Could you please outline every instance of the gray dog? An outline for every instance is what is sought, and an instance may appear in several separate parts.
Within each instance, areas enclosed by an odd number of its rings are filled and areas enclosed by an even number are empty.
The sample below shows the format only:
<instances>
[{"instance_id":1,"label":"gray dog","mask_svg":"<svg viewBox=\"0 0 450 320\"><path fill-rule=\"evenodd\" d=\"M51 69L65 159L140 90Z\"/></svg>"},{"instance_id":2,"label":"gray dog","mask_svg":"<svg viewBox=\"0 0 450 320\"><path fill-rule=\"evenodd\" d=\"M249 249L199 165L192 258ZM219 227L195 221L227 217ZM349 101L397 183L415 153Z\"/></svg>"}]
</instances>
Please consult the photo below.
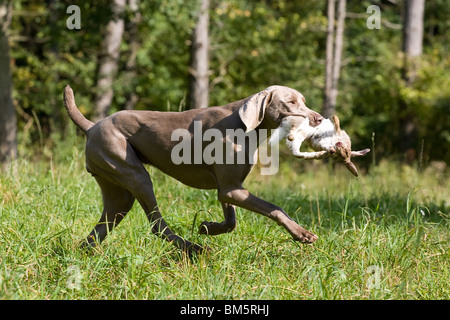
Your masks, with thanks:
<instances>
[{"instance_id":1,"label":"gray dog","mask_svg":"<svg viewBox=\"0 0 450 320\"><path fill-rule=\"evenodd\" d=\"M104 207L101 218L87 238L87 245L94 246L104 240L108 233L122 220L132 207L135 200L138 200L152 226L152 232L162 237L186 252L201 252L203 248L178 236L171 231L162 217L154 194L152 181L143 164L149 164L189 186L204 189L217 189L225 218L223 222L201 222L199 233L215 235L232 231L236 226L235 205L269 217L285 228L295 240L305 243L313 243L317 236L303 228L290 218L281 208L259 198L247 191L242 185L254 164L249 161L240 164L232 163L187 163L175 164L171 158L172 150L179 143L171 138L175 130L182 129L194 135L194 122L202 123L202 130L215 129L226 137L226 131L230 129L240 129L246 132L277 129L285 117L301 117L308 120L311 127L315 127L323 121L322 116L306 107L303 95L291 88L279 86L272 86L252 96L223 106L189 110L180 112L134 111L120 111L94 124L83 116L76 106L72 89L67 85L64 94L64 104L72 120L86 135L86 168L94 177L101 188ZM244 150L247 159L251 158L251 147L233 142L235 150ZM323 150L322 157L328 156L331 152ZM228 143L224 137L222 144Z\"/></svg>"}]
</instances>

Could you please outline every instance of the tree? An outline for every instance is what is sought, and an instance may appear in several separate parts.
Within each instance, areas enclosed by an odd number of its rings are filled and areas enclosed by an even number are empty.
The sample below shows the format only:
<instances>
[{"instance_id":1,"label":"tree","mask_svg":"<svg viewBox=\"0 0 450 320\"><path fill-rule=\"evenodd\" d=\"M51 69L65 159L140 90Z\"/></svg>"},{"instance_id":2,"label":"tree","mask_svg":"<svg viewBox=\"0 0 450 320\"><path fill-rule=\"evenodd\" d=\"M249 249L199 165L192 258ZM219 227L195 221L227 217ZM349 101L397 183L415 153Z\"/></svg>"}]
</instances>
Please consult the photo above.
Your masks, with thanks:
<instances>
[{"instance_id":1,"label":"tree","mask_svg":"<svg viewBox=\"0 0 450 320\"><path fill-rule=\"evenodd\" d=\"M126 2L125 0L114 0L112 4L112 16L106 27L104 39L101 48L102 51L99 63L98 77L97 82L97 91L94 116L94 121L97 121L107 116L114 95L112 85L118 69L120 46L124 30L124 23L123 14Z\"/></svg>"},{"instance_id":2,"label":"tree","mask_svg":"<svg viewBox=\"0 0 450 320\"><path fill-rule=\"evenodd\" d=\"M338 0L337 17L337 24L335 20L335 0L328 0L327 15L328 19L326 47L326 66L325 79L324 102L322 110L323 117L330 118L335 112L335 108L338 91L338 83L340 75L341 64L343 45L344 28L346 12L346 0ZM337 25L335 29L335 24Z\"/></svg>"},{"instance_id":3,"label":"tree","mask_svg":"<svg viewBox=\"0 0 450 320\"><path fill-rule=\"evenodd\" d=\"M412 87L416 78L417 72L419 67L420 57L422 53L423 31L423 22L425 0L404 0L403 30L403 47L404 59L403 72L402 76L406 87ZM401 131L402 151L406 153L407 160L412 161L416 156L414 149L414 144L417 139L417 133L418 129L414 117L414 112L408 108L407 103L402 100L401 102L402 112L400 118Z\"/></svg>"},{"instance_id":4,"label":"tree","mask_svg":"<svg viewBox=\"0 0 450 320\"><path fill-rule=\"evenodd\" d=\"M409 84L413 83L415 79L418 66L418 58L422 55L423 27L424 23L423 19L424 15L424 8L425 0L404 0L404 12L403 35L404 68L404 78L407 82Z\"/></svg>"},{"instance_id":5,"label":"tree","mask_svg":"<svg viewBox=\"0 0 450 320\"><path fill-rule=\"evenodd\" d=\"M206 108L209 104L209 23L209 0L201 0L201 3L199 15L197 23L193 31L191 47L191 59L189 72L190 74L190 108Z\"/></svg>"},{"instance_id":6,"label":"tree","mask_svg":"<svg viewBox=\"0 0 450 320\"><path fill-rule=\"evenodd\" d=\"M139 42L139 34L138 25L141 21L141 14L139 10L139 0L128 0L129 7L132 15L126 26L128 38L128 42L130 47L129 52L129 56L125 65L126 78L132 81L136 78L137 74L137 63L136 59L140 43ZM132 90L128 93L124 108L128 110L134 109L135 105L139 98L135 90L135 86L132 86Z\"/></svg>"},{"instance_id":7,"label":"tree","mask_svg":"<svg viewBox=\"0 0 450 320\"><path fill-rule=\"evenodd\" d=\"M12 12L12 3L8 1L2 1L0 4L0 83L0 164L4 164L17 157L17 143L16 139L17 131L16 115L12 99L12 81L10 65L9 42L9 27L11 22Z\"/></svg>"}]
</instances>

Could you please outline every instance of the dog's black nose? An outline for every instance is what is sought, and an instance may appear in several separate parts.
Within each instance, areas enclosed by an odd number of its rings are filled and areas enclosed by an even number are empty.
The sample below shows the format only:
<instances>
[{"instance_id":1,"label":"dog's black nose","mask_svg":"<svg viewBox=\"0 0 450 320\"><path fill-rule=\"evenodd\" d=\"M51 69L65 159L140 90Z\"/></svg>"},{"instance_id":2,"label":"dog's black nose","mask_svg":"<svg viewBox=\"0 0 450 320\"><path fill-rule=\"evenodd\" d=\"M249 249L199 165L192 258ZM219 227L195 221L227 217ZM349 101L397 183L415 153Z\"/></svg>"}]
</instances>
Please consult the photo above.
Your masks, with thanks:
<instances>
[{"instance_id":1,"label":"dog's black nose","mask_svg":"<svg viewBox=\"0 0 450 320\"><path fill-rule=\"evenodd\" d=\"M315 121L318 126L323 120L325 118L319 114L315 117Z\"/></svg>"},{"instance_id":2,"label":"dog's black nose","mask_svg":"<svg viewBox=\"0 0 450 320\"><path fill-rule=\"evenodd\" d=\"M313 127L317 126L321 123L324 118L323 116L318 113L313 111L309 116L310 124Z\"/></svg>"}]
</instances>

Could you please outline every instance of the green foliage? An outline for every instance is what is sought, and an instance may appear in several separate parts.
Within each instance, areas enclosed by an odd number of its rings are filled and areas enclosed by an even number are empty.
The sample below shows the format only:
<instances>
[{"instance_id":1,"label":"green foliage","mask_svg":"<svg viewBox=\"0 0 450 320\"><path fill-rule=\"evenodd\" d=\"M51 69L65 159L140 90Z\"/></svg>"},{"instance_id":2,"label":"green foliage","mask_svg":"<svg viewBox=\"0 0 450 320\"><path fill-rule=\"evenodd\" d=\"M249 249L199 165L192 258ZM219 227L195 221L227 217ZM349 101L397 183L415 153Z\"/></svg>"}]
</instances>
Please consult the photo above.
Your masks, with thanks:
<instances>
[{"instance_id":1,"label":"green foliage","mask_svg":"<svg viewBox=\"0 0 450 320\"><path fill-rule=\"evenodd\" d=\"M218 83L214 88L211 95L213 104L219 105L231 100L230 92L236 100L259 91L272 84L282 84L296 88L305 93L309 104L314 105L316 110L320 109L321 95L321 88L311 84L323 82L319 59L324 51L320 48L319 43L324 37L323 29L326 24L326 20L321 13L324 2L320 1L305 3L283 1L275 2L270 6L260 2L227 1L217 6L212 17L212 68L215 72L212 77L212 82L218 76Z\"/></svg>"},{"instance_id":2,"label":"green foliage","mask_svg":"<svg viewBox=\"0 0 450 320\"><path fill-rule=\"evenodd\" d=\"M368 29L366 25L368 5L380 5L382 20L401 27L401 2L371 1L347 1L347 11L354 14L347 17L345 28L343 62L336 110L341 117L342 127L350 133L355 148L371 147L375 135L376 159L399 154L400 134L400 119L406 111L411 112L419 130L416 145L417 155L423 153L423 161L440 160L449 161L450 130L448 109L450 98L449 88L448 27L447 20L449 8L445 0L428 0L425 7L424 51L420 62L417 79L412 87L407 87L401 76L403 64L401 53L402 30L382 22L381 29ZM320 112L323 100L326 24L326 1L253 1L229 0L225 1L211 1L210 20L210 105L221 105L246 97L273 84L288 85L304 93L309 107ZM92 115L96 88L98 61L103 30L111 14L108 1L84 2L81 6L81 30L69 30L66 26L66 9L71 1L57 0L48 2L32 1L15 1L12 28L12 49L15 105L19 111L19 129L24 132L22 142L27 148L57 132L64 137L69 121L62 104L62 89L69 83L74 90L78 106L88 117ZM131 78L125 69L130 53L127 29L121 47L119 72L113 85L115 92L111 112L122 109L131 92L138 95L136 109L167 110L179 110L184 108L188 89L190 38L198 12L198 1L140 1L139 48L137 55L137 74ZM125 22L132 20L132 11L126 10Z\"/></svg>"}]
</instances>

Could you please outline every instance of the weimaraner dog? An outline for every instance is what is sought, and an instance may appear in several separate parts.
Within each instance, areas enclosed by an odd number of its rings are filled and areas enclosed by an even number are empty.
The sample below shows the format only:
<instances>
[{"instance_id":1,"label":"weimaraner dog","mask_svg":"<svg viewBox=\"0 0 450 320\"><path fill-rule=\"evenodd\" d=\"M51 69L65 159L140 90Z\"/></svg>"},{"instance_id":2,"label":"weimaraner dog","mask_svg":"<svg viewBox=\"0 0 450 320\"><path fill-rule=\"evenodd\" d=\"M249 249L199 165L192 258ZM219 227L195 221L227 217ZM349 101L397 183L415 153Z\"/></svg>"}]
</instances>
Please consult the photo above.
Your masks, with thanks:
<instances>
[{"instance_id":1,"label":"weimaraner dog","mask_svg":"<svg viewBox=\"0 0 450 320\"><path fill-rule=\"evenodd\" d=\"M303 95L291 88L279 86L272 86L250 97L222 106L176 112L138 111L120 111L94 124L83 116L76 106L72 89L67 85L64 94L64 103L71 119L86 135L86 168L94 177L101 188L104 207L101 218L87 238L86 245L94 246L104 240L108 233L122 220L132 207L136 198L139 202L152 226L152 232L162 237L186 252L201 252L204 248L181 238L172 232L162 217L154 194L152 181L143 164L149 164L189 186L204 189L217 189L225 218L223 222L203 222L200 226L199 233L215 235L232 231L236 227L235 205L268 217L284 227L293 239L305 243L313 243L317 236L303 228L294 221L279 207L261 199L252 194L242 186L244 180L250 172L254 164L249 162L239 164L233 163L186 163L174 164L171 150L179 143L171 138L175 130L182 129L194 134L194 122L201 121L202 130L216 129L224 135L227 129L240 129L246 132L264 129L269 130L276 129L285 117L302 117L309 120L310 127L318 126L323 120L322 116L306 107ZM317 158L329 156L329 151L323 151ZM250 152L250 148L245 146L245 153Z\"/></svg>"}]
</instances>

